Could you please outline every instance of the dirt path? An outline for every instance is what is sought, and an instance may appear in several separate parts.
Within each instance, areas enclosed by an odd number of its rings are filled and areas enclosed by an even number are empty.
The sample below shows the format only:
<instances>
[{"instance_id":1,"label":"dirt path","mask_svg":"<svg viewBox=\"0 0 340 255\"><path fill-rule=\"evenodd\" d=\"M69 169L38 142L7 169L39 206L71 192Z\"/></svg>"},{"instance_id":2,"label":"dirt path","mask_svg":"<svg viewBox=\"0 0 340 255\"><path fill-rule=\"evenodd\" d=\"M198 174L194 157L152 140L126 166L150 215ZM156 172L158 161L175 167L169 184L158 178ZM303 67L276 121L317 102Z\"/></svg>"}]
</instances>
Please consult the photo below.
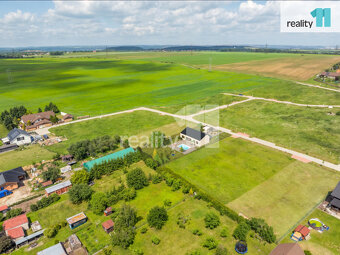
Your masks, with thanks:
<instances>
[{"instance_id":1,"label":"dirt path","mask_svg":"<svg viewBox=\"0 0 340 255\"><path fill-rule=\"evenodd\" d=\"M312 87L319 88L327 90L334 91L340 93L340 90L336 89L329 88L316 85L306 83L300 82L295 81L295 83L306 86Z\"/></svg>"}]
</instances>

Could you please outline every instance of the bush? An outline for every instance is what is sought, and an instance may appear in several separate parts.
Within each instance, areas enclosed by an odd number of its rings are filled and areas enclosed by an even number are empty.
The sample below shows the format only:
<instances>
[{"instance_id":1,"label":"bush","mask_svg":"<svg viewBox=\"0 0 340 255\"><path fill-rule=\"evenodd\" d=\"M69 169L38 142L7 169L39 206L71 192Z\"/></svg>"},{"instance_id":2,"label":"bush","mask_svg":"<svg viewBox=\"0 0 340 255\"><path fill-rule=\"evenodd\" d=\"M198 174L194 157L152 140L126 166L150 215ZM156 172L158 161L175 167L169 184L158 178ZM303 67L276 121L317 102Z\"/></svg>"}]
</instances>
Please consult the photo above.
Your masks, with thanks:
<instances>
[{"instance_id":1,"label":"bush","mask_svg":"<svg viewBox=\"0 0 340 255\"><path fill-rule=\"evenodd\" d=\"M124 189L124 190L121 195L124 200L127 201L133 200L136 196L137 194L135 189L134 188L130 188L128 189Z\"/></svg>"},{"instance_id":2,"label":"bush","mask_svg":"<svg viewBox=\"0 0 340 255\"><path fill-rule=\"evenodd\" d=\"M228 254L227 249L223 246L219 245L216 250L215 255L227 255Z\"/></svg>"},{"instance_id":3,"label":"bush","mask_svg":"<svg viewBox=\"0 0 340 255\"><path fill-rule=\"evenodd\" d=\"M201 231L198 229L194 229L192 233L195 235L200 236L203 234L202 231Z\"/></svg>"},{"instance_id":4,"label":"bush","mask_svg":"<svg viewBox=\"0 0 340 255\"><path fill-rule=\"evenodd\" d=\"M165 223L168 219L168 217L166 209L163 207L156 206L150 210L148 215L147 216L147 220L150 227L154 227L157 229L161 229Z\"/></svg>"},{"instance_id":5,"label":"bush","mask_svg":"<svg viewBox=\"0 0 340 255\"><path fill-rule=\"evenodd\" d=\"M171 190L174 191L179 190L181 186L181 181L179 179L175 179L172 184L172 186Z\"/></svg>"},{"instance_id":6,"label":"bush","mask_svg":"<svg viewBox=\"0 0 340 255\"><path fill-rule=\"evenodd\" d=\"M161 182L162 182L163 178L163 176L159 174L158 174L154 176L152 182L153 184L157 184Z\"/></svg>"},{"instance_id":7,"label":"bush","mask_svg":"<svg viewBox=\"0 0 340 255\"><path fill-rule=\"evenodd\" d=\"M223 238L227 237L228 233L228 230L225 228L223 228L220 233L220 237L224 237Z\"/></svg>"},{"instance_id":8,"label":"bush","mask_svg":"<svg viewBox=\"0 0 340 255\"><path fill-rule=\"evenodd\" d=\"M141 234L144 234L149 230L145 227L143 227L140 231Z\"/></svg>"},{"instance_id":9,"label":"bush","mask_svg":"<svg viewBox=\"0 0 340 255\"><path fill-rule=\"evenodd\" d=\"M71 177L71 182L73 185L76 184L88 184L90 177L89 173L85 170L79 170L81 171L76 171Z\"/></svg>"},{"instance_id":10,"label":"bush","mask_svg":"<svg viewBox=\"0 0 340 255\"><path fill-rule=\"evenodd\" d=\"M145 174L141 168L135 168L128 173L126 177L127 185L131 188L133 188L137 190L140 189L144 188L143 187L148 185L148 182Z\"/></svg>"},{"instance_id":11,"label":"bush","mask_svg":"<svg viewBox=\"0 0 340 255\"><path fill-rule=\"evenodd\" d=\"M163 202L164 206L166 207L170 207L172 203L169 199L165 199Z\"/></svg>"},{"instance_id":12,"label":"bush","mask_svg":"<svg viewBox=\"0 0 340 255\"><path fill-rule=\"evenodd\" d=\"M250 230L250 226L245 222L241 222L235 229L233 233L233 237L238 240L242 241L246 241L247 234L249 231Z\"/></svg>"},{"instance_id":13,"label":"bush","mask_svg":"<svg viewBox=\"0 0 340 255\"><path fill-rule=\"evenodd\" d=\"M156 245L158 245L160 242L161 241L158 237L154 236L152 239L152 243Z\"/></svg>"},{"instance_id":14,"label":"bush","mask_svg":"<svg viewBox=\"0 0 340 255\"><path fill-rule=\"evenodd\" d=\"M68 193L70 198L70 201L74 204L80 204L81 202L90 200L91 196L92 196L93 190L86 184L74 184L70 189Z\"/></svg>"},{"instance_id":15,"label":"bush","mask_svg":"<svg viewBox=\"0 0 340 255\"><path fill-rule=\"evenodd\" d=\"M188 194L190 190L190 186L186 185L184 187L183 185L182 191L184 194Z\"/></svg>"},{"instance_id":16,"label":"bush","mask_svg":"<svg viewBox=\"0 0 340 255\"><path fill-rule=\"evenodd\" d=\"M103 212L106 208L108 204L108 202L107 198L104 193L99 192L95 192L90 201L89 205L91 209L95 214L99 215L103 214Z\"/></svg>"},{"instance_id":17,"label":"bush","mask_svg":"<svg viewBox=\"0 0 340 255\"><path fill-rule=\"evenodd\" d=\"M23 212L21 208L15 208L17 209L12 209L6 213L6 219L8 219L21 215Z\"/></svg>"},{"instance_id":18,"label":"bush","mask_svg":"<svg viewBox=\"0 0 340 255\"><path fill-rule=\"evenodd\" d=\"M255 231L262 239L269 243L273 243L276 241L276 237L274 233L273 228L268 225L264 220L265 219L253 218L247 221L247 222L251 229Z\"/></svg>"},{"instance_id":19,"label":"bush","mask_svg":"<svg viewBox=\"0 0 340 255\"><path fill-rule=\"evenodd\" d=\"M48 237L49 238L53 238L55 235L56 237L57 231L58 233L57 228L56 230L53 226L53 228L49 228L44 231L44 235Z\"/></svg>"},{"instance_id":20,"label":"bush","mask_svg":"<svg viewBox=\"0 0 340 255\"><path fill-rule=\"evenodd\" d=\"M46 182L46 181L50 180L54 183L60 176L60 169L53 167L52 168L48 168L48 170L42 173L43 180Z\"/></svg>"},{"instance_id":21,"label":"bush","mask_svg":"<svg viewBox=\"0 0 340 255\"><path fill-rule=\"evenodd\" d=\"M218 244L216 240L214 238L210 237L206 239L203 244L203 247L208 248L210 250L214 249L216 248Z\"/></svg>"},{"instance_id":22,"label":"bush","mask_svg":"<svg viewBox=\"0 0 340 255\"><path fill-rule=\"evenodd\" d=\"M5 235L1 235L3 236L0 236L0 253L2 254L4 253L10 249L14 246L14 242L11 239L11 238Z\"/></svg>"},{"instance_id":23,"label":"bush","mask_svg":"<svg viewBox=\"0 0 340 255\"><path fill-rule=\"evenodd\" d=\"M207 214L204 219L205 223L205 227L208 228L213 229L220 225L220 220L219 218L215 213L211 212Z\"/></svg>"},{"instance_id":24,"label":"bush","mask_svg":"<svg viewBox=\"0 0 340 255\"><path fill-rule=\"evenodd\" d=\"M133 250L134 254L139 255L144 255L144 252L140 249L135 249Z\"/></svg>"},{"instance_id":25,"label":"bush","mask_svg":"<svg viewBox=\"0 0 340 255\"><path fill-rule=\"evenodd\" d=\"M193 250L195 251L187 252L186 255L201 255L201 254L200 250Z\"/></svg>"},{"instance_id":26,"label":"bush","mask_svg":"<svg viewBox=\"0 0 340 255\"><path fill-rule=\"evenodd\" d=\"M48 197L44 197L35 204L31 204L30 207L31 211L36 211L40 209L44 208L59 200L60 198L61 197L57 194L53 194Z\"/></svg>"},{"instance_id":27,"label":"bush","mask_svg":"<svg viewBox=\"0 0 340 255\"><path fill-rule=\"evenodd\" d=\"M312 253L308 250L304 250L304 254L307 255L312 255Z\"/></svg>"},{"instance_id":28,"label":"bush","mask_svg":"<svg viewBox=\"0 0 340 255\"><path fill-rule=\"evenodd\" d=\"M159 163L151 158L148 158L144 161L146 165L147 166L152 169L156 169L159 165Z\"/></svg>"}]
</instances>

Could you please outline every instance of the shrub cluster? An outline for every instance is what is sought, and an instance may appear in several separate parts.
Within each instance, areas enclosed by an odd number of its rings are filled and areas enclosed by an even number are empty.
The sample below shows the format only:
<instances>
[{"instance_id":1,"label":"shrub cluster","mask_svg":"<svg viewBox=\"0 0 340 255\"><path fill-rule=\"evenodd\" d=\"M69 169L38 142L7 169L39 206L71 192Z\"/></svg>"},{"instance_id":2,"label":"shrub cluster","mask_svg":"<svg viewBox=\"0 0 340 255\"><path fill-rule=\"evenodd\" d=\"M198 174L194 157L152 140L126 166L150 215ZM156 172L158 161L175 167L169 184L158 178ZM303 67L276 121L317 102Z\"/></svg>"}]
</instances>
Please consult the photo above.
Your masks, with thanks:
<instances>
[{"instance_id":1,"label":"shrub cluster","mask_svg":"<svg viewBox=\"0 0 340 255\"><path fill-rule=\"evenodd\" d=\"M59 223L54 225L53 227L49 228L44 231L44 235L48 237L48 238L52 238L56 236L58 232L61 228L66 226L67 224L67 222L65 221L63 221Z\"/></svg>"},{"instance_id":2,"label":"shrub cluster","mask_svg":"<svg viewBox=\"0 0 340 255\"><path fill-rule=\"evenodd\" d=\"M219 218L215 213L211 212L207 214L204 219L205 223L205 227L208 228L213 229L220 225L220 220Z\"/></svg>"},{"instance_id":3,"label":"shrub cluster","mask_svg":"<svg viewBox=\"0 0 340 255\"><path fill-rule=\"evenodd\" d=\"M114 138L109 137L111 136L106 135L106 136L99 137L92 140L90 140L86 139L73 144L67 149L70 154L74 156L77 160L81 160L86 158L89 156L95 156L99 153L103 153L108 151L117 149L120 142L120 138L117 134Z\"/></svg>"},{"instance_id":4,"label":"shrub cluster","mask_svg":"<svg viewBox=\"0 0 340 255\"><path fill-rule=\"evenodd\" d=\"M53 194L47 197L44 197L35 204L31 204L30 207L31 211L36 211L40 209L44 208L59 200L60 198L61 197L57 194Z\"/></svg>"},{"instance_id":5,"label":"shrub cluster","mask_svg":"<svg viewBox=\"0 0 340 255\"><path fill-rule=\"evenodd\" d=\"M246 241L247 235L250 229L250 227L247 223L247 222L244 221L239 224L238 225L235 229L233 233L233 237L238 240L242 241Z\"/></svg>"},{"instance_id":6,"label":"shrub cluster","mask_svg":"<svg viewBox=\"0 0 340 255\"><path fill-rule=\"evenodd\" d=\"M161 241L158 237L154 236L152 239L152 243L156 245L158 245L160 242Z\"/></svg>"},{"instance_id":7,"label":"shrub cluster","mask_svg":"<svg viewBox=\"0 0 340 255\"><path fill-rule=\"evenodd\" d=\"M145 174L141 168L136 168L132 170L126 175L126 180L128 187L136 189L136 190L141 189L145 186L149 185L148 184L148 181Z\"/></svg>"},{"instance_id":8,"label":"shrub cluster","mask_svg":"<svg viewBox=\"0 0 340 255\"><path fill-rule=\"evenodd\" d=\"M210 250L215 249L217 247L218 243L214 238L210 237L208 238L204 241L204 242L202 246L208 248Z\"/></svg>"},{"instance_id":9,"label":"shrub cluster","mask_svg":"<svg viewBox=\"0 0 340 255\"><path fill-rule=\"evenodd\" d=\"M81 202L90 200L93 190L86 184L73 184L71 188L68 193L70 198L70 201L74 204L80 204Z\"/></svg>"},{"instance_id":10,"label":"shrub cluster","mask_svg":"<svg viewBox=\"0 0 340 255\"><path fill-rule=\"evenodd\" d=\"M264 220L265 219L253 218L247 221L247 222L251 229L255 231L262 239L269 243L273 243L276 241L276 237L274 233L273 228L267 224Z\"/></svg>"}]
</instances>

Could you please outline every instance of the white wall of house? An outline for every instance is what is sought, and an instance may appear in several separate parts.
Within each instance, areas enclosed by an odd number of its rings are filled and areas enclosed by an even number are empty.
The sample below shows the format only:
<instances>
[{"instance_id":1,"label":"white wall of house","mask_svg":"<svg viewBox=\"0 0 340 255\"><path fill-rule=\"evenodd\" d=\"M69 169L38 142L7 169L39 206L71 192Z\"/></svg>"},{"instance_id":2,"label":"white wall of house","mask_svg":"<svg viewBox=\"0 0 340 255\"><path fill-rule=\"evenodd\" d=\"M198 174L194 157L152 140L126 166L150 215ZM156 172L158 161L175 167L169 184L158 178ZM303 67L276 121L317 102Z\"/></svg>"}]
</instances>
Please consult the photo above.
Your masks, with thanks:
<instances>
[{"instance_id":1,"label":"white wall of house","mask_svg":"<svg viewBox=\"0 0 340 255\"><path fill-rule=\"evenodd\" d=\"M31 136L21 134L14 139L9 142L12 144L17 144L18 146L28 144L32 143L31 142Z\"/></svg>"},{"instance_id":2,"label":"white wall of house","mask_svg":"<svg viewBox=\"0 0 340 255\"><path fill-rule=\"evenodd\" d=\"M180 134L180 137L184 140L186 140L192 142L195 146L200 147L205 145L209 143L210 141L210 136L208 135L206 135L203 139L199 140L197 140L193 138L183 134Z\"/></svg>"}]
</instances>

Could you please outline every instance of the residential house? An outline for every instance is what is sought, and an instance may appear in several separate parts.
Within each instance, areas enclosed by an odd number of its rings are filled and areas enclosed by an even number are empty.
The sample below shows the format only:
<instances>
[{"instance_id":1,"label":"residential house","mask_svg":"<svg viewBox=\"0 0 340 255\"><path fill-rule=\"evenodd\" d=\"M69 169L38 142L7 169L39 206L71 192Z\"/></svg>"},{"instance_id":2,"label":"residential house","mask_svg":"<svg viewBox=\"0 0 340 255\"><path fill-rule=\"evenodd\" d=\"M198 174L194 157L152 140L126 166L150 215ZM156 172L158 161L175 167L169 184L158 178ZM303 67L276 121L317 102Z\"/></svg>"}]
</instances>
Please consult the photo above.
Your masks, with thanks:
<instances>
[{"instance_id":1,"label":"residential house","mask_svg":"<svg viewBox=\"0 0 340 255\"><path fill-rule=\"evenodd\" d=\"M25 128L23 128L27 131L31 131L41 128L52 126L53 122L52 124L51 119L50 121L51 116L55 116L55 113L52 111L46 111L48 112L44 112L38 113L25 115L21 117L21 121L22 127L24 124Z\"/></svg>"},{"instance_id":2,"label":"residential house","mask_svg":"<svg viewBox=\"0 0 340 255\"><path fill-rule=\"evenodd\" d=\"M37 255L67 255L67 254L62 244L59 242L58 244L51 246L37 253Z\"/></svg>"},{"instance_id":3,"label":"residential house","mask_svg":"<svg viewBox=\"0 0 340 255\"><path fill-rule=\"evenodd\" d=\"M111 219L109 220L108 220L102 223L102 226L105 232L108 233L112 232L114 227L114 223Z\"/></svg>"},{"instance_id":4,"label":"residential house","mask_svg":"<svg viewBox=\"0 0 340 255\"><path fill-rule=\"evenodd\" d=\"M296 243L287 243L283 244L279 244L270 254L271 255L303 255L305 254L301 247Z\"/></svg>"},{"instance_id":5,"label":"residential house","mask_svg":"<svg viewBox=\"0 0 340 255\"><path fill-rule=\"evenodd\" d=\"M22 181L26 178L27 174L26 173L21 166L17 168L5 171L0 173L0 186L1 190L6 190L10 191L18 188L21 182Z\"/></svg>"},{"instance_id":6,"label":"residential house","mask_svg":"<svg viewBox=\"0 0 340 255\"><path fill-rule=\"evenodd\" d=\"M33 140L32 136L28 134L25 130L17 129L19 128L14 128L8 133L7 137L3 138L2 141L3 143L7 145L10 144L15 144L19 146L24 145L31 144Z\"/></svg>"},{"instance_id":7,"label":"residential house","mask_svg":"<svg viewBox=\"0 0 340 255\"><path fill-rule=\"evenodd\" d=\"M87 217L84 212L82 212L78 214L68 218L66 220L68 223L70 228L73 229L87 222Z\"/></svg>"},{"instance_id":8,"label":"residential house","mask_svg":"<svg viewBox=\"0 0 340 255\"><path fill-rule=\"evenodd\" d=\"M330 201L329 205L334 209L338 211L340 211L340 183L339 181L337 185L330 195Z\"/></svg>"},{"instance_id":9,"label":"residential house","mask_svg":"<svg viewBox=\"0 0 340 255\"><path fill-rule=\"evenodd\" d=\"M318 77L323 78L327 78L337 81L340 79L340 73L336 72L323 72L319 74Z\"/></svg>"},{"instance_id":10,"label":"residential house","mask_svg":"<svg viewBox=\"0 0 340 255\"><path fill-rule=\"evenodd\" d=\"M63 162L68 162L72 161L74 157L71 155L63 155L61 158Z\"/></svg>"},{"instance_id":11,"label":"residential house","mask_svg":"<svg viewBox=\"0 0 340 255\"><path fill-rule=\"evenodd\" d=\"M5 214L8 210L9 212L9 209L7 205L4 205L0 206L0 213Z\"/></svg>"},{"instance_id":12,"label":"residential house","mask_svg":"<svg viewBox=\"0 0 340 255\"><path fill-rule=\"evenodd\" d=\"M48 196L54 193L58 194L59 195L66 193L72 186L72 184L70 180L63 182L47 188L45 190L46 196Z\"/></svg>"},{"instance_id":13,"label":"residential house","mask_svg":"<svg viewBox=\"0 0 340 255\"><path fill-rule=\"evenodd\" d=\"M14 217L3 222L3 228L7 236L11 237L12 239L17 240L25 236L24 230L28 230L29 228L29 222L27 217L26 214L21 214L21 215Z\"/></svg>"},{"instance_id":14,"label":"residential house","mask_svg":"<svg viewBox=\"0 0 340 255\"><path fill-rule=\"evenodd\" d=\"M180 137L184 140L191 142L194 146L199 147L200 147L209 143L210 141L210 136L200 131L193 129L189 127L187 127L180 133Z\"/></svg>"},{"instance_id":15,"label":"residential house","mask_svg":"<svg viewBox=\"0 0 340 255\"><path fill-rule=\"evenodd\" d=\"M62 119L63 122L69 122L73 120L73 115L69 114L67 114L63 116Z\"/></svg>"}]
</instances>

